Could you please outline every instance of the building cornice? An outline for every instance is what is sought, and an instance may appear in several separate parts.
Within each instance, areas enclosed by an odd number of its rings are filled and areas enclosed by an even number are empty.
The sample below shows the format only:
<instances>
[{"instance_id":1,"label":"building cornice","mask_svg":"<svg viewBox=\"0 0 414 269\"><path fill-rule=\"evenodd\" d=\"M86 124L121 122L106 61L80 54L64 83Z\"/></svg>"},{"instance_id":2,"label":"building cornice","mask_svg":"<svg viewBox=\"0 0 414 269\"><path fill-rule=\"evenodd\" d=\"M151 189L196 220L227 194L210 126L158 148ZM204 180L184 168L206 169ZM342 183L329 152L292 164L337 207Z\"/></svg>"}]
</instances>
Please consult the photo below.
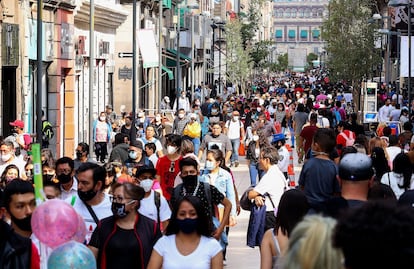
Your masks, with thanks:
<instances>
[{"instance_id":1,"label":"building cornice","mask_svg":"<svg viewBox=\"0 0 414 269\"><path fill-rule=\"evenodd\" d=\"M118 8L114 8L102 6L95 3L95 15L94 22L96 26L106 27L115 29L119 27L123 23L124 23L127 18L129 13L121 8L123 7L119 5ZM83 1L77 11L75 15L75 23L85 23L89 24L90 16L90 1Z\"/></svg>"}]
</instances>

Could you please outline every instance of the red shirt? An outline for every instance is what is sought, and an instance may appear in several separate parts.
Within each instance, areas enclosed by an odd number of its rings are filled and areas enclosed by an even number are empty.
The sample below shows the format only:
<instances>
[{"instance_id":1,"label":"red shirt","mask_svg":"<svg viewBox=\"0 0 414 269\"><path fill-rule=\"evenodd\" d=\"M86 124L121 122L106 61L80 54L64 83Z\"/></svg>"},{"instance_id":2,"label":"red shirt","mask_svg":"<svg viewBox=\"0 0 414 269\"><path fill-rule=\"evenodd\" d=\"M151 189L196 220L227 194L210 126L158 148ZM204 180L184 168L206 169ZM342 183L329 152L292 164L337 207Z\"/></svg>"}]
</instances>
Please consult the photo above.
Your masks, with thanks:
<instances>
[{"instance_id":1,"label":"red shirt","mask_svg":"<svg viewBox=\"0 0 414 269\"><path fill-rule=\"evenodd\" d=\"M163 195L166 199L168 202L171 198L171 196L173 191L175 178L180 171L179 167L179 163L182 158L182 156L180 156L178 160L172 161L170 160L167 155L164 156L158 159L156 167L157 172L157 176L159 176L161 189ZM171 163L174 162L174 163L172 167Z\"/></svg>"},{"instance_id":2,"label":"red shirt","mask_svg":"<svg viewBox=\"0 0 414 269\"><path fill-rule=\"evenodd\" d=\"M304 150L305 154L308 152L311 147L314 135L316 132L318 128L318 127L314 125L310 125L305 127L304 127L301 132L300 135L305 141L304 146Z\"/></svg>"}]
</instances>

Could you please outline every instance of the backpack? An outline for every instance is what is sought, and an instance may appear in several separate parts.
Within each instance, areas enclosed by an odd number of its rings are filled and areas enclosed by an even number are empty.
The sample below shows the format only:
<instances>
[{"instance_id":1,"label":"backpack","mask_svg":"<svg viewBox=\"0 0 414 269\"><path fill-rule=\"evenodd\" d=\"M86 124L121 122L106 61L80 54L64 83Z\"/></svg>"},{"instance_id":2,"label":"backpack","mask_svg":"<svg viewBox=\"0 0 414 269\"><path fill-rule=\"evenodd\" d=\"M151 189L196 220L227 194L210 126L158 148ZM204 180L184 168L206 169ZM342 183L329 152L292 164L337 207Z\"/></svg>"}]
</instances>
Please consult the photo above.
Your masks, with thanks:
<instances>
[{"instance_id":1,"label":"backpack","mask_svg":"<svg viewBox=\"0 0 414 269\"><path fill-rule=\"evenodd\" d=\"M53 127L51 123L45 120L42 123L42 137L43 141L47 141L51 140L54 136L54 134Z\"/></svg>"},{"instance_id":2,"label":"backpack","mask_svg":"<svg viewBox=\"0 0 414 269\"><path fill-rule=\"evenodd\" d=\"M353 138L348 137L344 132L341 132L340 134L346 141L346 146L353 146L355 141L355 139Z\"/></svg>"}]
</instances>

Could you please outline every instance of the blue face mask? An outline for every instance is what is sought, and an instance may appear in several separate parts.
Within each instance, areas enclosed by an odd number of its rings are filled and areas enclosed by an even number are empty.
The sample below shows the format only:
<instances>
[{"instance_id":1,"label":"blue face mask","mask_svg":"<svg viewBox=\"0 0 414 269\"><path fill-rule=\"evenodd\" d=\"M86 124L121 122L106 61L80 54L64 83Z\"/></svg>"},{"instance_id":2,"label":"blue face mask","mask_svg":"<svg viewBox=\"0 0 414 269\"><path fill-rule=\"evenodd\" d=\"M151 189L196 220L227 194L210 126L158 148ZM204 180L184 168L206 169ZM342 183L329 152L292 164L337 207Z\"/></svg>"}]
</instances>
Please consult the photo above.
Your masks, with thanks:
<instances>
[{"instance_id":1,"label":"blue face mask","mask_svg":"<svg viewBox=\"0 0 414 269\"><path fill-rule=\"evenodd\" d=\"M182 220L180 219L176 219L177 224L179 228L179 230L186 234L190 234L196 231L198 223L198 218L193 219L187 218Z\"/></svg>"},{"instance_id":2,"label":"blue face mask","mask_svg":"<svg viewBox=\"0 0 414 269\"><path fill-rule=\"evenodd\" d=\"M205 163L205 169L208 170L212 170L216 167L214 167L214 162L210 161L207 160Z\"/></svg>"},{"instance_id":3,"label":"blue face mask","mask_svg":"<svg viewBox=\"0 0 414 269\"><path fill-rule=\"evenodd\" d=\"M130 151L129 153L129 157L134 160L137 159L137 152L133 151Z\"/></svg>"}]
</instances>

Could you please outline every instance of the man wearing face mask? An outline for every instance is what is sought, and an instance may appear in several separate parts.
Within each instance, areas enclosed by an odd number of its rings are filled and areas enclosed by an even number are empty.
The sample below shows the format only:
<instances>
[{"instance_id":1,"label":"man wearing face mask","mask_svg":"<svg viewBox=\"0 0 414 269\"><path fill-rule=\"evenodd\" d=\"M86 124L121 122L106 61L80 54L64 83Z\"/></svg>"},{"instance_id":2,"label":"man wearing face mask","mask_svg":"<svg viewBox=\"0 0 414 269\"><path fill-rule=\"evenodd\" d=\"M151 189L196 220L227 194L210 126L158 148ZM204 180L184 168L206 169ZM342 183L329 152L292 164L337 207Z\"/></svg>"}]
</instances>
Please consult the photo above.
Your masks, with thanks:
<instances>
[{"instance_id":1,"label":"man wearing face mask","mask_svg":"<svg viewBox=\"0 0 414 269\"><path fill-rule=\"evenodd\" d=\"M130 116L126 116L125 119L125 123L121 128L121 133L124 134L129 135L127 136L131 137L132 131L134 127L136 129L136 133L138 133L138 129L132 124L132 117Z\"/></svg>"},{"instance_id":2,"label":"man wearing face mask","mask_svg":"<svg viewBox=\"0 0 414 269\"><path fill-rule=\"evenodd\" d=\"M185 127L189 120L188 119L186 116L186 113L184 109L179 109L177 114L177 118L176 116L173 123L172 133L175 134L181 135Z\"/></svg>"},{"instance_id":3,"label":"man wearing face mask","mask_svg":"<svg viewBox=\"0 0 414 269\"><path fill-rule=\"evenodd\" d=\"M230 139L224 134L222 134L222 128L220 124L221 123L216 123L212 124L212 130L211 134L208 134L203 138L198 155L199 160L201 160L204 150L207 149L207 150L212 149L213 146L215 146L222 151L224 156L225 156L225 162L228 163L232 154L232 145Z\"/></svg>"},{"instance_id":4,"label":"man wearing face mask","mask_svg":"<svg viewBox=\"0 0 414 269\"><path fill-rule=\"evenodd\" d=\"M185 91L182 90L179 97L175 99L173 106L173 110L176 111L182 109L184 109L185 112L190 112L190 104L189 100L186 96L186 95Z\"/></svg>"},{"instance_id":5,"label":"man wearing face mask","mask_svg":"<svg viewBox=\"0 0 414 269\"><path fill-rule=\"evenodd\" d=\"M16 157L15 155L13 142L7 141L3 141L0 145L1 160L0 161L0 175L4 172L5 168L9 165L12 164L16 165L19 169L19 174L23 177L25 177L25 169L24 171L25 162L21 159Z\"/></svg>"},{"instance_id":6,"label":"man wearing face mask","mask_svg":"<svg viewBox=\"0 0 414 269\"><path fill-rule=\"evenodd\" d=\"M11 220L9 225L4 221L0 219L0 268L8 269L21 268L40 268L40 259L38 251L30 238L32 234L31 223L31 217L36 205L33 185L27 181L19 180L14 180L7 185L5 189L2 197L0 197L0 201L4 201L0 204L1 210L5 209Z\"/></svg>"},{"instance_id":7,"label":"man wearing face mask","mask_svg":"<svg viewBox=\"0 0 414 269\"><path fill-rule=\"evenodd\" d=\"M165 231L169 222L171 214L171 210L167 201L160 193L152 189L154 181L156 174L156 170L148 166L141 166L138 170L135 176L135 183L144 189L145 193L144 197L141 201L141 204L138 211L141 214L151 219L152 219L158 223L161 231Z\"/></svg>"},{"instance_id":8,"label":"man wearing face mask","mask_svg":"<svg viewBox=\"0 0 414 269\"><path fill-rule=\"evenodd\" d=\"M264 113L260 113L258 116L258 120L256 121L252 127L257 130L258 130L259 135L263 135L262 136L267 138L269 142L270 143L272 139L272 135L277 133L277 132L274 125L269 121L266 119L266 115Z\"/></svg>"},{"instance_id":9,"label":"man wearing face mask","mask_svg":"<svg viewBox=\"0 0 414 269\"><path fill-rule=\"evenodd\" d=\"M86 239L87 243L90 240L92 233L100 220L112 215L111 206L109 195L103 192L105 185L106 171L104 167L102 167L95 163L84 163L77 169L76 176L78 184L78 190L76 195L65 200L72 204L77 213L81 215L85 222L87 232Z\"/></svg>"},{"instance_id":10,"label":"man wearing face mask","mask_svg":"<svg viewBox=\"0 0 414 269\"><path fill-rule=\"evenodd\" d=\"M83 163L88 162L95 162L94 160L88 157L89 153L89 145L86 143L83 142L79 143L76 149L76 157L74 160L74 169L77 170L79 166Z\"/></svg>"},{"instance_id":11,"label":"man wearing face mask","mask_svg":"<svg viewBox=\"0 0 414 269\"><path fill-rule=\"evenodd\" d=\"M138 141L131 141L129 145L128 154L129 158L125 161L125 165L127 166L128 170L128 174L131 176L135 174L138 168L145 165L154 167L153 166L151 162L148 158L143 151L143 146L142 142L137 140Z\"/></svg>"},{"instance_id":12,"label":"man wearing face mask","mask_svg":"<svg viewBox=\"0 0 414 269\"><path fill-rule=\"evenodd\" d=\"M75 169L74 168L74 162L71 158L67 157L62 157L56 161L56 178L59 182L59 184L61 191L61 199L64 200L77 195L78 189L78 185L76 180L74 180Z\"/></svg>"},{"instance_id":13,"label":"man wearing face mask","mask_svg":"<svg viewBox=\"0 0 414 269\"><path fill-rule=\"evenodd\" d=\"M181 160L180 163L181 176L183 183L174 188L173 195L171 198L171 204L174 208L176 202L179 201L182 196L195 196L201 199L205 214L213 224L214 207L220 204L224 206L223 217L221 223L215 222L214 224L215 230L213 233L213 237L219 240L224 229L228 222L232 206L231 202L215 187L207 183L200 182L199 177L199 167L197 161L190 157L188 157Z\"/></svg>"}]
</instances>

